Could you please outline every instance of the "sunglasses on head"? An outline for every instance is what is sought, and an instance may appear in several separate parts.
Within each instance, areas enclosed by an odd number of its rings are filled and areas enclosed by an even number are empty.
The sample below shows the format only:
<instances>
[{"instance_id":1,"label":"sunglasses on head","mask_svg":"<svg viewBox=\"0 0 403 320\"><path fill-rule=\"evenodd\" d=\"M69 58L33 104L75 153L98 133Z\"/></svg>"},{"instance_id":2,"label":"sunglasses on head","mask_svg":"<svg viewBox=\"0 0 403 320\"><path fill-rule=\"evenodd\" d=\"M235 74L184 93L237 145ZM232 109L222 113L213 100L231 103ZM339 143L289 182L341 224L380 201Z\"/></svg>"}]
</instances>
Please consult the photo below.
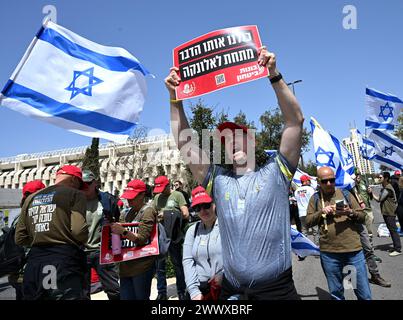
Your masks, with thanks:
<instances>
[{"instance_id":1,"label":"sunglasses on head","mask_svg":"<svg viewBox=\"0 0 403 320\"><path fill-rule=\"evenodd\" d=\"M195 206L194 205L194 210L195 212L199 212L203 209L207 210L211 208L211 203L202 203L204 204L199 204Z\"/></svg>"},{"instance_id":2,"label":"sunglasses on head","mask_svg":"<svg viewBox=\"0 0 403 320\"><path fill-rule=\"evenodd\" d=\"M323 179L319 180L322 182L320 183L327 184L329 181L331 184L335 183L335 180L337 179L333 178L329 178L331 179Z\"/></svg>"}]
</instances>

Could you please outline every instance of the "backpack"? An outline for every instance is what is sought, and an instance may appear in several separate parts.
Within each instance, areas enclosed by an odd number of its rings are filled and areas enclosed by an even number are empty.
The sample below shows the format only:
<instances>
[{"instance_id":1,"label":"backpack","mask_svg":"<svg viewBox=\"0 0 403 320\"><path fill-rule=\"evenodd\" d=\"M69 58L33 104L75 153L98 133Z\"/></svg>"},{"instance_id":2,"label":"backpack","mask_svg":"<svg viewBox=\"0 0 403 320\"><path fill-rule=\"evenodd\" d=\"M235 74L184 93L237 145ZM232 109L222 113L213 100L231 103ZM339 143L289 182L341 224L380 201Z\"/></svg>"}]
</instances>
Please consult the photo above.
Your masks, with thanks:
<instances>
[{"instance_id":1,"label":"backpack","mask_svg":"<svg viewBox=\"0 0 403 320\"><path fill-rule=\"evenodd\" d=\"M23 247L19 246L15 243L15 236L16 226L12 225L11 227L6 227L2 228L3 233L0 237L0 277L10 274L14 273L18 273L23 267L26 261L25 255L25 251Z\"/></svg>"},{"instance_id":2,"label":"backpack","mask_svg":"<svg viewBox=\"0 0 403 320\"><path fill-rule=\"evenodd\" d=\"M103 208L103 213L102 218L105 219L111 223L112 222L118 222L120 217L120 211L117 202L119 201L116 197L109 193L100 191L98 195L98 198Z\"/></svg>"}]
</instances>

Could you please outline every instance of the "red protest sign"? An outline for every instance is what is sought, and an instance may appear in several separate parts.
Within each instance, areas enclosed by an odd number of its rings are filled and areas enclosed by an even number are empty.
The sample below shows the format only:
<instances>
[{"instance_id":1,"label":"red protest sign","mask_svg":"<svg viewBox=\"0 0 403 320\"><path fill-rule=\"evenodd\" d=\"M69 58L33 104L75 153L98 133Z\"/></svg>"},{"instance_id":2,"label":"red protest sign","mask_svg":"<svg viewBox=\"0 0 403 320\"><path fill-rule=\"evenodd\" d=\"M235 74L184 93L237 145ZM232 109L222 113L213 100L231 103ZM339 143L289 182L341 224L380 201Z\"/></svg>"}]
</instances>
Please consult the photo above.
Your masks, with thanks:
<instances>
[{"instance_id":1,"label":"red protest sign","mask_svg":"<svg viewBox=\"0 0 403 320\"><path fill-rule=\"evenodd\" d=\"M262 46L258 31L257 26L242 26L214 31L192 40L174 49L173 54L175 67L179 68L179 74L182 81L176 89L176 99L186 99L198 96L227 87L269 76L267 68L258 65L258 49Z\"/></svg>"},{"instance_id":2,"label":"red protest sign","mask_svg":"<svg viewBox=\"0 0 403 320\"><path fill-rule=\"evenodd\" d=\"M157 225L155 224L153 228L151 233L150 238L147 244L143 246L136 246L135 243L129 240L122 235L121 238L121 254L117 255L112 255L112 249L111 230L109 224L102 227L101 239L100 262L102 264L107 264L111 263L127 261L140 258L159 254L158 235ZM124 223L121 225L132 232L135 232L138 227L139 223L138 222L134 223Z\"/></svg>"}]
</instances>

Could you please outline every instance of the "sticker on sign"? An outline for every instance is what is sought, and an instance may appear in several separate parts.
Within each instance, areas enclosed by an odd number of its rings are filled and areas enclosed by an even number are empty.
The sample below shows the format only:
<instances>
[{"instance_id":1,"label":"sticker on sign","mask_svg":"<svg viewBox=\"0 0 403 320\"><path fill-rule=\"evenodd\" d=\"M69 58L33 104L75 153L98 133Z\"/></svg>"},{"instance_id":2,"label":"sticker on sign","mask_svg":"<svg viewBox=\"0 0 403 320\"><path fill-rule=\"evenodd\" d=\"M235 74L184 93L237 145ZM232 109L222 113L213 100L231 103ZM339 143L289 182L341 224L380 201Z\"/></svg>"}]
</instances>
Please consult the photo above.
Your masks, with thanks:
<instances>
[{"instance_id":1,"label":"sticker on sign","mask_svg":"<svg viewBox=\"0 0 403 320\"><path fill-rule=\"evenodd\" d=\"M176 89L176 99L186 99L198 96L227 87L247 82L269 76L267 68L258 65L258 49L262 46L258 31L257 26L241 26L214 31L194 39L174 49L173 54L174 66L178 68L181 81L180 85Z\"/></svg>"}]
</instances>

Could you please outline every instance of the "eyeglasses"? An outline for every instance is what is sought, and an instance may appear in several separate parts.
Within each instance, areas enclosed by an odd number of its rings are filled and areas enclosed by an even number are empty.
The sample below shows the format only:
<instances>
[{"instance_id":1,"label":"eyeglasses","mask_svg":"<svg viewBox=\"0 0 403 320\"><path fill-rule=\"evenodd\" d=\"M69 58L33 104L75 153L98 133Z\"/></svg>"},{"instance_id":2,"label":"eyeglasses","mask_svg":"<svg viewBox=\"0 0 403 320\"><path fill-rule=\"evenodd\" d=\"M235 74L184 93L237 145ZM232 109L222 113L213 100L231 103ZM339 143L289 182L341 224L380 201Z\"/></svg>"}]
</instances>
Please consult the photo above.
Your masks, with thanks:
<instances>
[{"instance_id":1,"label":"eyeglasses","mask_svg":"<svg viewBox=\"0 0 403 320\"><path fill-rule=\"evenodd\" d=\"M195 212L199 212L203 209L207 210L211 208L211 203L205 203L201 204L194 206L194 210Z\"/></svg>"},{"instance_id":2,"label":"eyeglasses","mask_svg":"<svg viewBox=\"0 0 403 320\"><path fill-rule=\"evenodd\" d=\"M329 178L331 179L321 179L320 182L324 184L327 184L329 181L331 184L335 183L335 180L337 179L333 178Z\"/></svg>"}]
</instances>

